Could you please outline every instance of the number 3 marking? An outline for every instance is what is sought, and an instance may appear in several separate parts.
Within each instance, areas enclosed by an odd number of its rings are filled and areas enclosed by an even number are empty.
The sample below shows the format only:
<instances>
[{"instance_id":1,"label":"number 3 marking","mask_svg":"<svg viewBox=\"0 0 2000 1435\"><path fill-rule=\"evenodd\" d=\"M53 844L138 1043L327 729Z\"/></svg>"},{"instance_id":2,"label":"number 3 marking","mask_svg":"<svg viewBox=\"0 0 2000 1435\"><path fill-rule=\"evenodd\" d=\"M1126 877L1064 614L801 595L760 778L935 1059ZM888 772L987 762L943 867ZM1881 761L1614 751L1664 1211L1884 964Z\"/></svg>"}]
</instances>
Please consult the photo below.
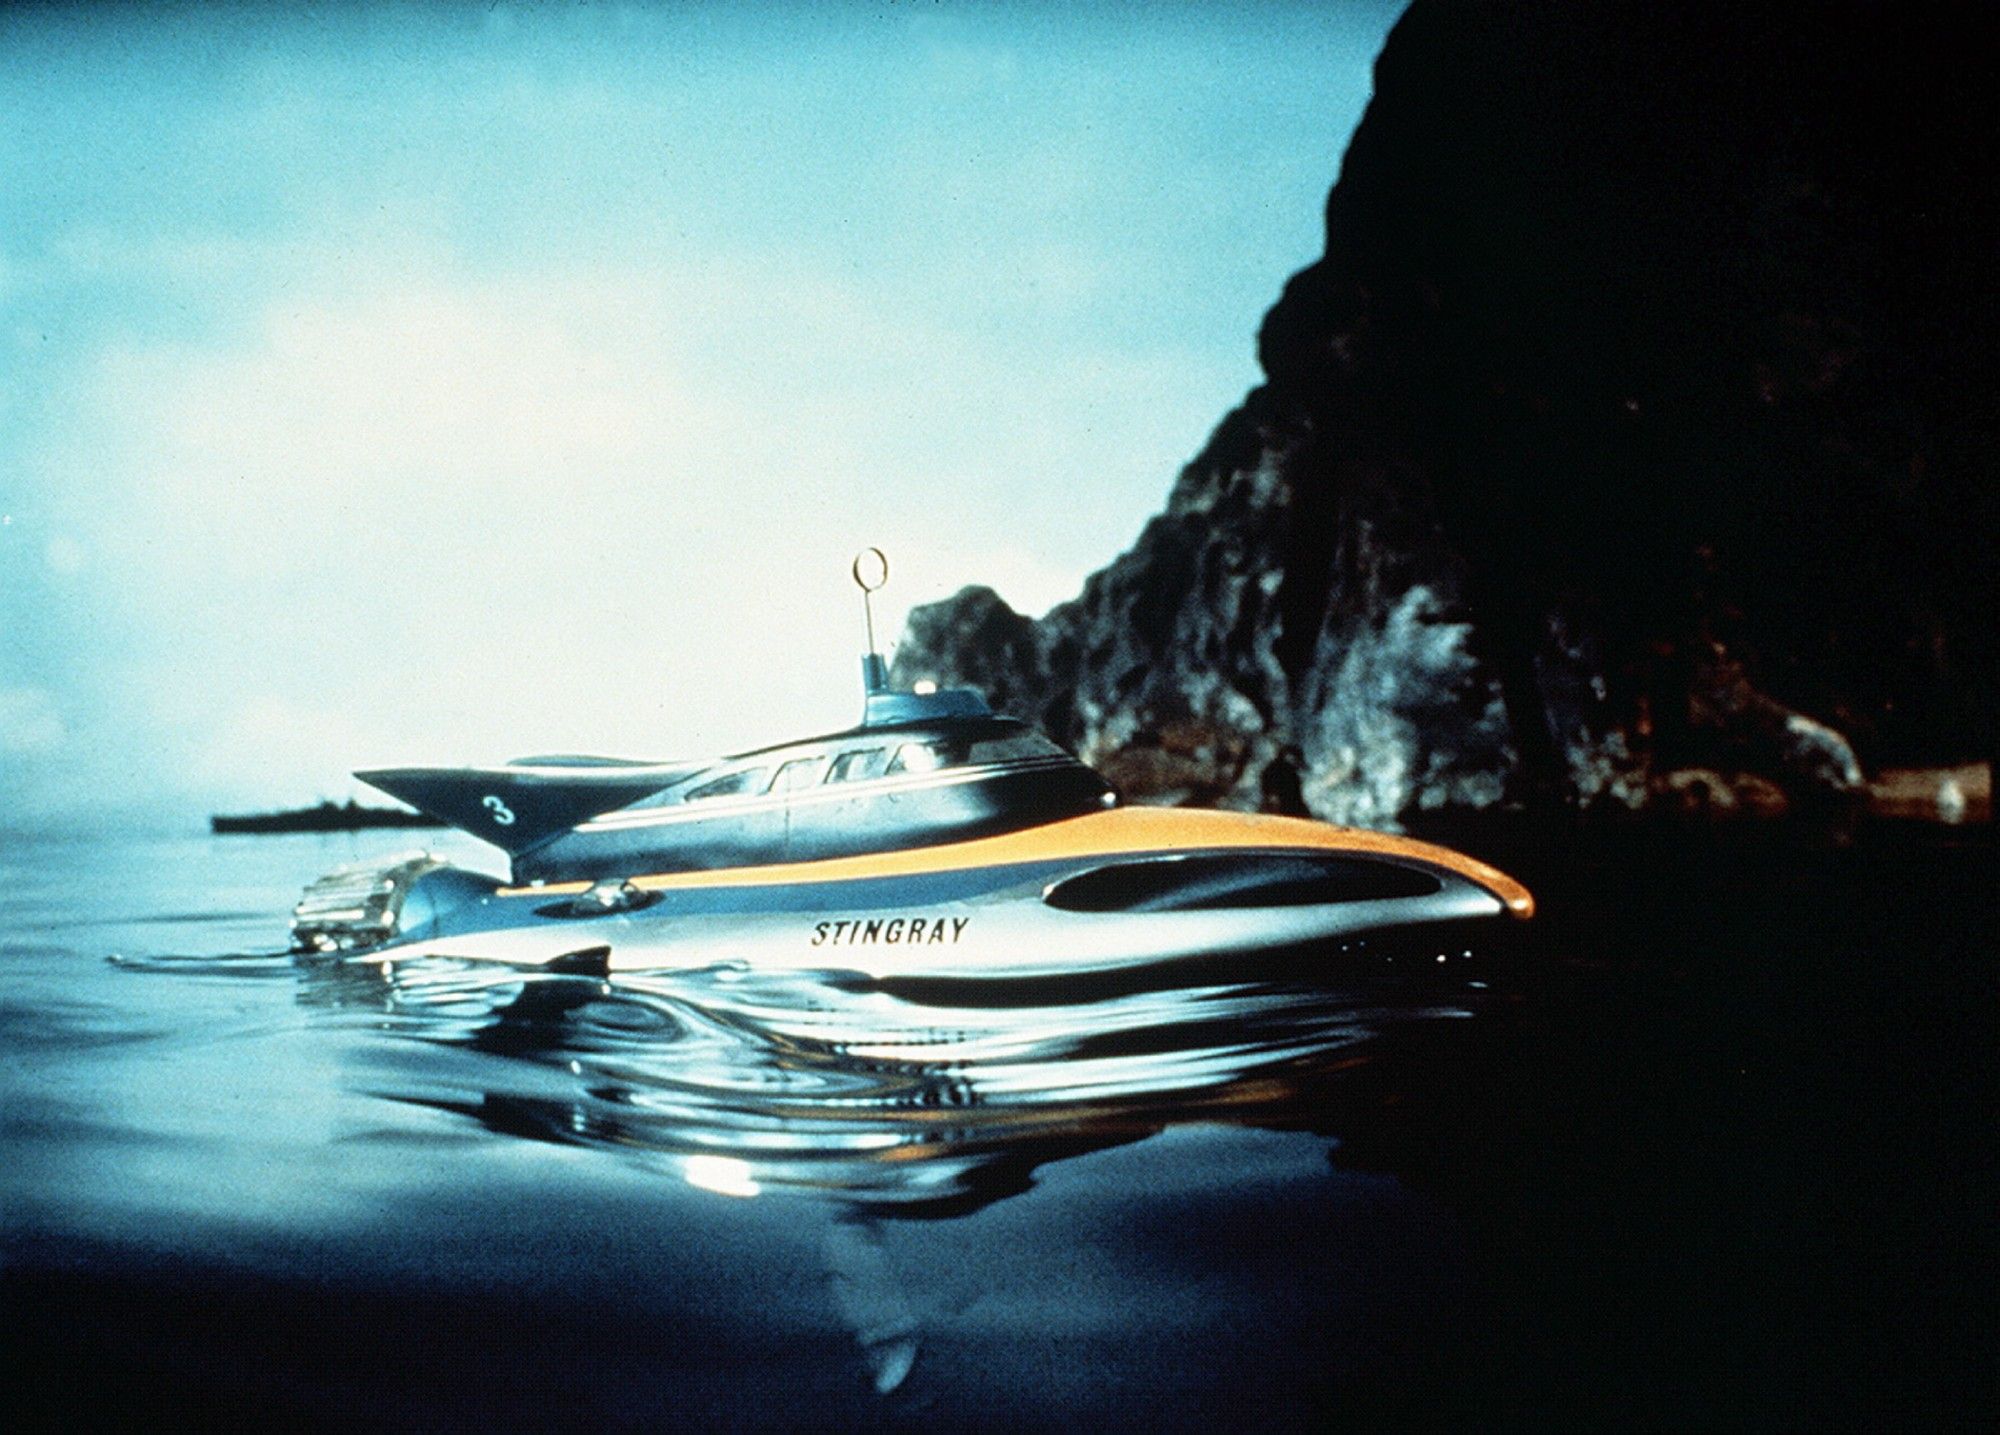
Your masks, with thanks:
<instances>
[{"instance_id":1,"label":"number 3 marking","mask_svg":"<svg viewBox=\"0 0 2000 1435\"><path fill-rule=\"evenodd\" d=\"M506 826L512 825L516 820L515 815L498 795L488 795L483 798L483 805L491 812L495 825Z\"/></svg>"}]
</instances>

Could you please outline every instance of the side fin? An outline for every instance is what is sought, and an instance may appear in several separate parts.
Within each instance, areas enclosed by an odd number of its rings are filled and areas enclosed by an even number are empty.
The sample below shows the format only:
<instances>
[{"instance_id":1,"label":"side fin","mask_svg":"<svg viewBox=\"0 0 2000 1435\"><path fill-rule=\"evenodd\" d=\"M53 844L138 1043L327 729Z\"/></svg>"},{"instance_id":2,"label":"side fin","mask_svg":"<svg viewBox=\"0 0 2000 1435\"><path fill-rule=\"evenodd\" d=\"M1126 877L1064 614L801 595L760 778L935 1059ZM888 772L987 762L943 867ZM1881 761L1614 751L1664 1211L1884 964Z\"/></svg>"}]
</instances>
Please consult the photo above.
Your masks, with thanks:
<instances>
[{"instance_id":1,"label":"side fin","mask_svg":"<svg viewBox=\"0 0 2000 1435\"><path fill-rule=\"evenodd\" d=\"M550 974L602 978L609 976L609 960L612 949L607 945L598 945L561 954L548 962L545 968Z\"/></svg>"}]
</instances>

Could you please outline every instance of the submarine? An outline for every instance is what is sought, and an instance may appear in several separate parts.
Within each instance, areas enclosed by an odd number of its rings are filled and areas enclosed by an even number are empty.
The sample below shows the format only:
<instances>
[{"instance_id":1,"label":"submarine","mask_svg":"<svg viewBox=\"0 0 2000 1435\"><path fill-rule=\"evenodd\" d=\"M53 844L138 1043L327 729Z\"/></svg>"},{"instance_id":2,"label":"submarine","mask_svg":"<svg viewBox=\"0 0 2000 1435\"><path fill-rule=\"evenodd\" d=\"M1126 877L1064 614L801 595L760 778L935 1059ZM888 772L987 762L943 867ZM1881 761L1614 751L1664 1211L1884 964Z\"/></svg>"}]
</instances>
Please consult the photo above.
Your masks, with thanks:
<instances>
[{"instance_id":1,"label":"submarine","mask_svg":"<svg viewBox=\"0 0 2000 1435\"><path fill-rule=\"evenodd\" d=\"M1508 874L1449 848L1390 834L1277 815L1125 806L1101 775L1025 722L995 713L973 689L893 688L874 639L871 597L888 579L887 557L871 547L853 561L867 628L861 721L845 730L693 763L547 754L486 767L406 767L357 771L358 779L498 848L509 864L504 877L474 872L423 853L335 869L308 887L291 914L295 954L386 964L438 956L598 977L730 967L767 971L836 971L876 979L984 981L1140 970L1162 962L1259 954L1326 952L1334 942L1532 915L1533 895Z\"/></svg>"}]
</instances>

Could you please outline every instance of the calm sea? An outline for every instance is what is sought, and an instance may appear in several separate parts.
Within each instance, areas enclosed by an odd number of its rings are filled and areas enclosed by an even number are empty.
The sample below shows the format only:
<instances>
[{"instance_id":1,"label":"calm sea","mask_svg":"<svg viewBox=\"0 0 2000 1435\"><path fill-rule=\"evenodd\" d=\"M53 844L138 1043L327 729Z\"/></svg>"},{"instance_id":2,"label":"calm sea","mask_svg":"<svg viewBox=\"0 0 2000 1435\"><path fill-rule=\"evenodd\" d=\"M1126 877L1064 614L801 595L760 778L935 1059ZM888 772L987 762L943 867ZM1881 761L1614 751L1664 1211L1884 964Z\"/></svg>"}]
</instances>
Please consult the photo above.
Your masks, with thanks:
<instances>
[{"instance_id":1,"label":"calm sea","mask_svg":"<svg viewBox=\"0 0 2000 1435\"><path fill-rule=\"evenodd\" d=\"M1518 835L1471 845L1537 886L1544 912L1508 945L1338 956L1197 986L1170 972L1132 987L909 1001L838 978L774 981L737 969L627 984L440 965L391 975L284 955L288 906L327 867L423 845L490 868L478 844L427 834L85 841L8 837L0 848L0 1289L9 1429L154 1424L168 1411L211 1425L398 1430L813 1428L1027 1429L1993 1427L1995 918L1989 837L1881 829L1842 846L1763 834Z\"/></svg>"}]
</instances>

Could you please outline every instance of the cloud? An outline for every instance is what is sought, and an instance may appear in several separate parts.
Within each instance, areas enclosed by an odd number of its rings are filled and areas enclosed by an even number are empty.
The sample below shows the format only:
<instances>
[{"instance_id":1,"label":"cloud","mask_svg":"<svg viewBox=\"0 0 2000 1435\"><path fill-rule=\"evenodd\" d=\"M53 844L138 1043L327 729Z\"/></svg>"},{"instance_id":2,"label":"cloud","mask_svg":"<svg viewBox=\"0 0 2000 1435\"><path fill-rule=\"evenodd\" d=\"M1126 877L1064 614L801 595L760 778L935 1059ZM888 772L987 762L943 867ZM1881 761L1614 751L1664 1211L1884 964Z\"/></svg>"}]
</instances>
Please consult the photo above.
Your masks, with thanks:
<instances>
[{"instance_id":1,"label":"cloud","mask_svg":"<svg viewBox=\"0 0 2000 1435\"><path fill-rule=\"evenodd\" d=\"M1168 356L1049 344L1044 352L968 341L944 310L909 310L780 259L504 273L464 271L439 255L432 264L337 270L270 296L255 323L198 341L129 341L105 350L65 447L38 460L63 564L89 563L103 652L91 651L99 725L148 724L165 733L187 780L244 793L266 773L311 793L343 790L347 770L370 761L470 761L560 748L671 756L742 747L851 721L861 622L845 563L865 543L890 549L897 578L876 608L878 633L892 640L909 606L985 581L1030 613L1070 595L1152 497L1187 439L1144 427L1190 376Z\"/></svg>"},{"instance_id":2,"label":"cloud","mask_svg":"<svg viewBox=\"0 0 2000 1435\"><path fill-rule=\"evenodd\" d=\"M11 709L10 731L61 736L62 759L13 765L52 804L180 781L337 790L352 764L574 748L667 755L744 745L852 718L860 621L845 562L864 543L889 548L897 571L875 614L886 639L911 605L984 581L1029 613L1069 595L1129 539L1214 422L1254 379L1253 318L1291 264L1307 258L1341 117L1307 40L1327 27L1317 14L1249 23L925 14L866 30L792 15L682 16L585 8L464 21L367 12L339 23L127 16L85 35L63 20L0 56L31 121L0 161L20 202L0 217L0 342L16 360L0 404L0 503L35 535L0 579L15 607L0 686L35 684L48 703ZM1270 177L1300 169L1289 235L1273 225ZM1366 54L1344 64L1359 106Z\"/></svg>"},{"instance_id":3,"label":"cloud","mask_svg":"<svg viewBox=\"0 0 2000 1435\"><path fill-rule=\"evenodd\" d=\"M74 538L66 535L53 535L44 544L44 557L50 571L64 577L72 577L81 573L88 564L88 552L84 545Z\"/></svg>"},{"instance_id":4,"label":"cloud","mask_svg":"<svg viewBox=\"0 0 2000 1435\"><path fill-rule=\"evenodd\" d=\"M0 752L18 755L52 754L63 746L68 735L53 693L38 687L0 688Z\"/></svg>"},{"instance_id":5,"label":"cloud","mask_svg":"<svg viewBox=\"0 0 2000 1435\"><path fill-rule=\"evenodd\" d=\"M290 802L351 791L355 786L338 773L343 759L364 744L365 735L351 717L319 694L304 693L293 696L254 695L222 711L204 712L191 757L188 779L211 791L258 793L273 802ZM329 786L311 791L271 786L271 774L281 774L280 783L296 781L296 774L327 770Z\"/></svg>"}]
</instances>

